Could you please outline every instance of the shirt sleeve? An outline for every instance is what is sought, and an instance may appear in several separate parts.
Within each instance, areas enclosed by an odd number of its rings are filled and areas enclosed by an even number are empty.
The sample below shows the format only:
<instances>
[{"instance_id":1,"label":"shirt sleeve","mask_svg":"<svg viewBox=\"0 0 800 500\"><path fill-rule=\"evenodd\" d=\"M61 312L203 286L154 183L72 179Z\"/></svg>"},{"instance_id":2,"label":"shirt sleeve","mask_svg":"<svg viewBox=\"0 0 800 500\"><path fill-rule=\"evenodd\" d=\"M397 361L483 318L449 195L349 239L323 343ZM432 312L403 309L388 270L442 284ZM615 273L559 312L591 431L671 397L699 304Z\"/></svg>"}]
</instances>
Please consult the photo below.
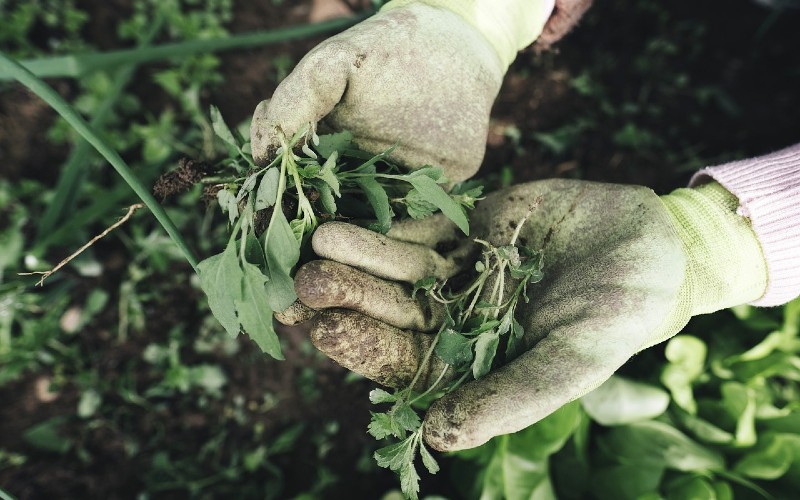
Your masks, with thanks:
<instances>
[{"instance_id":1,"label":"shirt sleeve","mask_svg":"<svg viewBox=\"0 0 800 500\"><path fill-rule=\"evenodd\" d=\"M800 295L800 143L764 156L701 169L693 177L689 185L694 186L715 180L738 198L739 202L737 213L749 219L760 244L767 264L768 280L765 294L752 304L759 306L774 306L786 303Z\"/></svg>"}]
</instances>

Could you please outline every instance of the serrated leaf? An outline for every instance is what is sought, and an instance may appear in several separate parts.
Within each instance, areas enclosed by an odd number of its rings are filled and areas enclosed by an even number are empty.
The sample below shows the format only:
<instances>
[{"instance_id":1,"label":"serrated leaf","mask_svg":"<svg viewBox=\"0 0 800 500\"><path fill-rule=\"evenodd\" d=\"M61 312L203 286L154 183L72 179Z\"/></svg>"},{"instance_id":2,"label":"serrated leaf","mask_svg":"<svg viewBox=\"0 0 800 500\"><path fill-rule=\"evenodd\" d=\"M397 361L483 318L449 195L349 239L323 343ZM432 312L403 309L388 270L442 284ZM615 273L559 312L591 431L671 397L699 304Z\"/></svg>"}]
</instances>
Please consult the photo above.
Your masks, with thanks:
<instances>
[{"instance_id":1,"label":"serrated leaf","mask_svg":"<svg viewBox=\"0 0 800 500\"><path fill-rule=\"evenodd\" d=\"M236 314L236 301L242 299L242 280L244 275L239 265L239 261L236 250L236 241L231 241L223 252L201 261L198 265L198 271L201 287L207 296L210 309L215 318L221 323L223 327L231 336L236 337L239 332L239 321Z\"/></svg>"},{"instance_id":2,"label":"serrated leaf","mask_svg":"<svg viewBox=\"0 0 800 500\"><path fill-rule=\"evenodd\" d=\"M410 500L417 500L419 489L419 482L420 478L412 461L406 464L400 471L401 490Z\"/></svg>"},{"instance_id":3,"label":"serrated leaf","mask_svg":"<svg viewBox=\"0 0 800 500\"><path fill-rule=\"evenodd\" d=\"M375 451L374 456L377 464L382 467L398 472L403 468L406 463L413 459L413 450L411 450L411 443L413 436L399 442L383 447Z\"/></svg>"},{"instance_id":4,"label":"serrated leaf","mask_svg":"<svg viewBox=\"0 0 800 500\"><path fill-rule=\"evenodd\" d=\"M475 379L479 379L488 373L491 369L492 363L494 359L499 342L499 338L495 332L486 332L479 336L475 344L475 357L473 361L472 368L473 375Z\"/></svg>"},{"instance_id":5,"label":"serrated leaf","mask_svg":"<svg viewBox=\"0 0 800 500\"><path fill-rule=\"evenodd\" d=\"M390 415L395 419L399 426L408 431L413 432L419 428L421 424L420 418L407 402L398 402L390 411Z\"/></svg>"},{"instance_id":6,"label":"serrated leaf","mask_svg":"<svg viewBox=\"0 0 800 500\"><path fill-rule=\"evenodd\" d=\"M256 193L255 210L261 210L272 206L276 203L280 178L280 172L278 168L273 167L266 171L262 178Z\"/></svg>"},{"instance_id":7,"label":"serrated leaf","mask_svg":"<svg viewBox=\"0 0 800 500\"><path fill-rule=\"evenodd\" d=\"M467 364L473 359L472 344L470 340L459 333L451 329L446 329L440 335L435 351L436 355L446 363L455 367L459 367Z\"/></svg>"},{"instance_id":8,"label":"serrated leaf","mask_svg":"<svg viewBox=\"0 0 800 500\"><path fill-rule=\"evenodd\" d=\"M297 172L301 177L305 179L309 179L317 177L321 170L321 166L316 163L311 163L302 168L298 168Z\"/></svg>"},{"instance_id":9,"label":"serrated leaf","mask_svg":"<svg viewBox=\"0 0 800 500\"><path fill-rule=\"evenodd\" d=\"M212 105L210 108L210 115L212 128L217 136L225 142L239 150L239 145L230 129L225 122L218 108Z\"/></svg>"},{"instance_id":10,"label":"serrated leaf","mask_svg":"<svg viewBox=\"0 0 800 500\"><path fill-rule=\"evenodd\" d=\"M267 278L255 265L245 262L243 266L244 277L242 283L243 298L239 301L235 301L239 319L244 330L256 343L262 351L279 360L284 359L278 337L273 326L273 311L268 307L269 300L265 286Z\"/></svg>"},{"instance_id":11,"label":"serrated leaf","mask_svg":"<svg viewBox=\"0 0 800 500\"><path fill-rule=\"evenodd\" d=\"M392 211L389 202L388 196L383 187L372 177L361 177L356 179L356 184L361 188L374 211L377 221L376 227L381 233L385 234L391 226Z\"/></svg>"},{"instance_id":12,"label":"serrated leaf","mask_svg":"<svg viewBox=\"0 0 800 500\"><path fill-rule=\"evenodd\" d=\"M383 413L371 412L372 417L368 427L368 433L377 439L383 439L391 435L397 438L401 438L406 434L403 428L391 414Z\"/></svg>"},{"instance_id":13,"label":"serrated leaf","mask_svg":"<svg viewBox=\"0 0 800 500\"><path fill-rule=\"evenodd\" d=\"M440 469L438 464L432 455L425 446L421 440L420 443L420 454L424 465L428 471L432 474L436 474Z\"/></svg>"},{"instance_id":14,"label":"serrated leaf","mask_svg":"<svg viewBox=\"0 0 800 500\"><path fill-rule=\"evenodd\" d=\"M372 404L377 404L390 402L394 402L397 400L397 396L386 391L382 389L373 389L369 394L369 398Z\"/></svg>"},{"instance_id":15,"label":"serrated leaf","mask_svg":"<svg viewBox=\"0 0 800 500\"><path fill-rule=\"evenodd\" d=\"M442 188L436 181L426 175L418 175L408 178L408 182L417 189L423 199L436 206L453 222L457 225L465 235L469 235L469 227L467 219L462 209Z\"/></svg>"}]
</instances>

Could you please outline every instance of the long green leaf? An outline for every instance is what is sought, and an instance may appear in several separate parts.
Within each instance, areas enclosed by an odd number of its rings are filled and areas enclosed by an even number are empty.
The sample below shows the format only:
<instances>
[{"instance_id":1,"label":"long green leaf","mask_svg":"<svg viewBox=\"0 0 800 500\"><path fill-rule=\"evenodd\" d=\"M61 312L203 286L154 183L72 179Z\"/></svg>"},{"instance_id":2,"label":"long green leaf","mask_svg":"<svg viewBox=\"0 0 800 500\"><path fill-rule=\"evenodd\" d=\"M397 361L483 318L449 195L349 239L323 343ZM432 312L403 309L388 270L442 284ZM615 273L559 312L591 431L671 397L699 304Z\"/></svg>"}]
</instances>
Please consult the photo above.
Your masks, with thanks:
<instances>
[{"instance_id":1,"label":"long green leaf","mask_svg":"<svg viewBox=\"0 0 800 500\"><path fill-rule=\"evenodd\" d=\"M42 78L57 78L69 77L76 78L93 71L110 68L125 64L139 64L174 58L184 58L192 55L267 45L305 38L345 29L371 15L371 10L350 17L336 19L319 23L282 29L241 34L218 38L189 40L184 42L171 43L143 49L139 48L97 53L91 53L22 61L22 65L35 75ZM16 79L15 72L6 67L0 66L0 81Z\"/></svg>"},{"instance_id":2,"label":"long green leaf","mask_svg":"<svg viewBox=\"0 0 800 500\"><path fill-rule=\"evenodd\" d=\"M147 188L142 184L117 152L110 147L74 109L71 105L67 102L47 84L0 51L0 71L5 71L51 106L88 142L112 165L119 174L146 205L182 252L189 263L197 271L197 261L180 234L172 221L161 206L153 197Z\"/></svg>"},{"instance_id":3,"label":"long green leaf","mask_svg":"<svg viewBox=\"0 0 800 500\"><path fill-rule=\"evenodd\" d=\"M90 143L78 139L69 155L60 174L56 185L54 198L48 205L38 224L36 238L37 242L48 236L59 224L66 217L74 211L81 185L87 174L86 164L92 149ZM113 85L110 91L104 98L91 118L90 125L94 130L102 129L118 101L120 96L137 69L136 63L119 69L113 76ZM155 21L138 48L145 49L159 32L163 23L163 16L159 16Z\"/></svg>"}]
</instances>

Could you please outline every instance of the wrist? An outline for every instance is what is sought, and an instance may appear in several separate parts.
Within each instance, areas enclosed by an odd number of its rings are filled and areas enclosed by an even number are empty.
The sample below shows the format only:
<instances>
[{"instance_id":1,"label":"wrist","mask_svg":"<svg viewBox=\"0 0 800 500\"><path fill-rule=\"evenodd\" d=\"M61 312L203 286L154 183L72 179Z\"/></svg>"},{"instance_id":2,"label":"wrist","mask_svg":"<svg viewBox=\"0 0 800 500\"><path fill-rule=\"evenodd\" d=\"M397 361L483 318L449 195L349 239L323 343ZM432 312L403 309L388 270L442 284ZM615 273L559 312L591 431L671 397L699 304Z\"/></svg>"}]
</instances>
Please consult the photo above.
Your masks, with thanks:
<instances>
[{"instance_id":1,"label":"wrist","mask_svg":"<svg viewBox=\"0 0 800 500\"><path fill-rule=\"evenodd\" d=\"M482 35L500 58L505 70L514 60L518 51L533 43L542 31L553 10L555 0L392 0L384 6L382 10L389 10L417 3L448 10L462 18Z\"/></svg>"},{"instance_id":2,"label":"wrist","mask_svg":"<svg viewBox=\"0 0 800 500\"><path fill-rule=\"evenodd\" d=\"M737 305L756 301L764 295L767 285L767 266L761 246L748 219L738 214L739 199L717 183L710 183L694 188L679 189L661 198L668 211L674 227L684 246L687 258L686 281L681 291L681 307L690 315L702 314Z\"/></svg>"}]
</instances>

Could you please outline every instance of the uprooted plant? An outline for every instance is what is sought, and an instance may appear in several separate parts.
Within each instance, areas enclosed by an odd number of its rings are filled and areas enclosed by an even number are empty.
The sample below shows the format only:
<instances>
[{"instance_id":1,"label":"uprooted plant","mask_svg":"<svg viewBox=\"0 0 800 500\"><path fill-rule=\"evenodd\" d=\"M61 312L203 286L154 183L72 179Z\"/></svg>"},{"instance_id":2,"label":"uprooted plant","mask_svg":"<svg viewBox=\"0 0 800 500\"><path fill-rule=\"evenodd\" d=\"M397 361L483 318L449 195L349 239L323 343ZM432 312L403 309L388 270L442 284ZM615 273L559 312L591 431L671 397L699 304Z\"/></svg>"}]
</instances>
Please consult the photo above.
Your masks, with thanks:
<instances>
[{"instance_id":1,"label":"uprooted plant","mask_svg":"<svg viewBox=\"0 0 800 500\"><path fill-rule=\"evenodd\" d=\"M426 166L406 174L386 159L393 149L371 156L353 147L349 132L318 136L309 127L281 140L274 159L267 166L259 167L253 162L249 143L227 126L216 108L211 107L211 120L214 131L229 147L233 157L220 163L218 175L209 182L221 209L227 214L232 230L225 250L198 263L201 286L207 295L212 312L229 334L236 336L242 329L267 353L276 358L282 358L279 341L272 324L273 311L282 312L296 300L292 275L301 255L301 248L322 220L374 219L371 229L384 233L390 228L395 211L403 211L416 220L440 210L467 235L469 230L466 212L482 194L482 188L474 183L464 183L447 192L442 188L448 181L440 168Z\"/></svg>"}]
</instances>

